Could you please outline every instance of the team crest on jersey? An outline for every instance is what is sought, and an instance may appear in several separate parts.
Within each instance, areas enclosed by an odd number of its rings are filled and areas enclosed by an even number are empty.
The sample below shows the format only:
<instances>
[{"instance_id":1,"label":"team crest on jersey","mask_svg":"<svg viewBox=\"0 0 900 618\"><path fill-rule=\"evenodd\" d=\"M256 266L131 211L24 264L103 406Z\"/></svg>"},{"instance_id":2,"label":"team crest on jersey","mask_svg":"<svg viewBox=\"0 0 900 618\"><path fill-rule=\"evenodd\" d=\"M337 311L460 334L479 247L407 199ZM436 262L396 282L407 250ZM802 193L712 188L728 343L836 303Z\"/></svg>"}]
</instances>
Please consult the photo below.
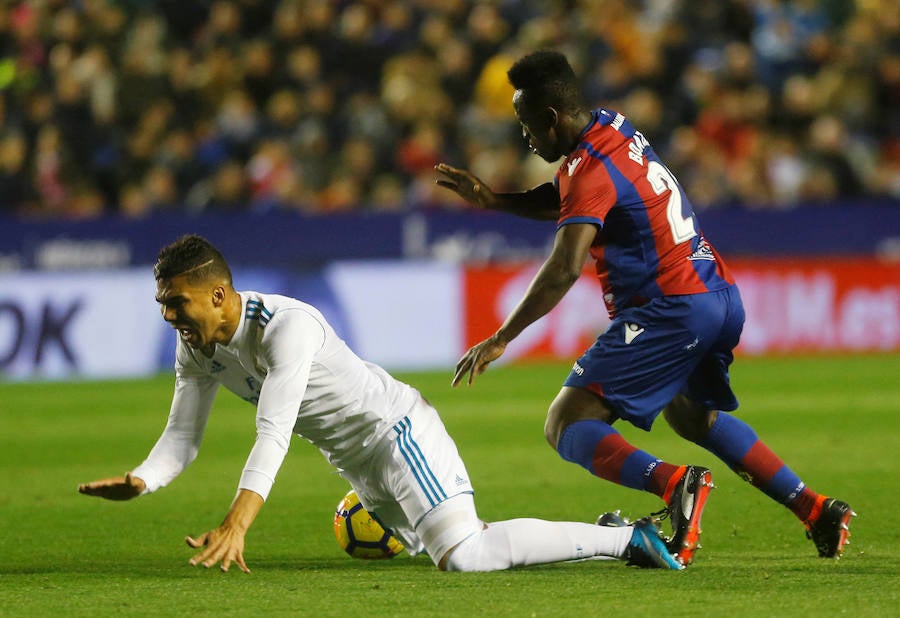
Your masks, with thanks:
<instances>
[{"instance_id":1,"label":"team crest on jersey","mask_svg":"<svg viewBox=\"0 0 900 618\"><path fill-rule=\"evenodd\" d=\"M211 373L218 373L226 369L226 367L222 364L217 361L213 360L212 362L211 369Z\"/></svg>"},{"instance_id":2,"label":"team crest on jersey","mask_svg":"<svg viewBox=\"0 0 900 618\"><path fill-rule=\"evenodd\" d=\"M702 260L713 261L716 259L711 247L705 240L701 238L695 251L688 258L689 260L694 261Z\"/></svg>"}]
</instances>

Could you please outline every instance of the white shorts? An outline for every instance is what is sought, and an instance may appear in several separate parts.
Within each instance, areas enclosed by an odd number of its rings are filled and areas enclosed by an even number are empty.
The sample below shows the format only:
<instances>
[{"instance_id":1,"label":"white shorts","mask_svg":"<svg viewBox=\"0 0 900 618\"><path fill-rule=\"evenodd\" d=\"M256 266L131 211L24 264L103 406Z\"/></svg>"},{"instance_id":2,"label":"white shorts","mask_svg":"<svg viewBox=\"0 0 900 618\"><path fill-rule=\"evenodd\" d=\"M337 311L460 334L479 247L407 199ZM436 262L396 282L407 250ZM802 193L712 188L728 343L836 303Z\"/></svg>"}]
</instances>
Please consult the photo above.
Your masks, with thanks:
<instances>
[{"instance_id":1,"label":"white shorts","mask_svg":"<svg viewBox=\"0 0 900 618\"><path fill-rule=\"evenodd\" d=\"M400 540L411 555L426 551L435 564L452 548L484 526L475 511L472 488L467 471L454 442L447 432L436 410L419 395L419 400L406 416L396 423L383 443L377 447L372 458L358 468L344 470L340 473L355 489L364 507Z\"/></svg>"}]
</instances>

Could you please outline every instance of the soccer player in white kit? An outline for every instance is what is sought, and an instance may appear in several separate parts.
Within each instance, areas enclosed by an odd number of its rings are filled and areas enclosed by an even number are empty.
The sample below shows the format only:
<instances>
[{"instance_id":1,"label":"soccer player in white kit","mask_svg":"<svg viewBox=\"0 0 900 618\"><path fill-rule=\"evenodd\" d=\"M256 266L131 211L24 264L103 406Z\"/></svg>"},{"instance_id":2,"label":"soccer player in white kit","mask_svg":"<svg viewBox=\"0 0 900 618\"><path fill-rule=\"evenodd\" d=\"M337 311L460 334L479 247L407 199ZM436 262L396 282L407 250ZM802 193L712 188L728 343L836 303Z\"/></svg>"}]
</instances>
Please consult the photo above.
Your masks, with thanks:
<instances>
[{"instance_id":1,"label":"soccer player in white kit","mask_svg":"<svg viewBox=\"0 0 900 618\"><path fill-rule=\"evenodd\" d=\"M224 572L234 563L248 573L243 554L245 534L268 496L294 432L311 442L356 490L363 505L397 536L411 555L425 551L441 570L488 571L535 564L602 557L619 558L641 567L684 568L667 550L656 526L647 519L622 527L525 519L486 523L478 519L467 470L435 409L412 387L395 379L380 367L357 358L314 306L284 296L235 291L229 267L220 252L201 236L189 235L162 249L154 270L163 319L178 331L175 390L167 425L145 461L126 475L79 485L79 492L114 500L130 499L165 487L195 459L219 384L256 406L257 437L238 483L238 492L221 526L186 541L199 551L189 562L209 567L219 564Z\"/></svg>"}]
</instances>

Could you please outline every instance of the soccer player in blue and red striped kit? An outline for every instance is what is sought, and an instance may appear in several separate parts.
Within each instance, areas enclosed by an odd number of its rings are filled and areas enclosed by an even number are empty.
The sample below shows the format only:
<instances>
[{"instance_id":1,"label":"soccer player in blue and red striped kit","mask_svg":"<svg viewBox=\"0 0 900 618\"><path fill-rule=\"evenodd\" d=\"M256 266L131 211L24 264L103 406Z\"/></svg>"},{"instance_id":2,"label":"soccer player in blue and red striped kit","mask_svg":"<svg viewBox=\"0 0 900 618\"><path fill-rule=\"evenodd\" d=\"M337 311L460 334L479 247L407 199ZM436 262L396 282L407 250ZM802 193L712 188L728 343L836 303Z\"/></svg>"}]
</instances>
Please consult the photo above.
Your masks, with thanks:
<instances>
[{"instance_id":1,"label":"soccer player in blue and red striped kit","mask_svg":"<svg viewBox=\"0 0 900 618\"><path fill-rule=\"evenodd\" d=\"M453 386L467 377L468 385L504 352L506 345L559 302L581 274L586 254L594 258L612 323L576 363L548 412L544 435L561 456L604 479L661 496L673 526L669 549L688 565L699 543L701 517L712 483L709 468L671 464L631 445L612 426L618 418L649 431L660 411L677 434L711 451L742 477L791 510L805 526L821 557L840 557L847 540L852 511L848 503L814 492L769 449L749 425L731 414L739 405L730 387L728 370L743 327L744 312L737 286L722 258L704 237L686 194L643 136L623 115L608 109L590 110L583 100L575 74L563 54L541 50L519 59L507 73L514 90L513 106L531 150L549 163L563 158L554 181L520 193L496 193L471 173L442 163L436 166L437 184L449 188L474 205L536 219L558 221L553 249L518 305L492 336L470 348L457 365Z\"/></svg>"}]
</instances>

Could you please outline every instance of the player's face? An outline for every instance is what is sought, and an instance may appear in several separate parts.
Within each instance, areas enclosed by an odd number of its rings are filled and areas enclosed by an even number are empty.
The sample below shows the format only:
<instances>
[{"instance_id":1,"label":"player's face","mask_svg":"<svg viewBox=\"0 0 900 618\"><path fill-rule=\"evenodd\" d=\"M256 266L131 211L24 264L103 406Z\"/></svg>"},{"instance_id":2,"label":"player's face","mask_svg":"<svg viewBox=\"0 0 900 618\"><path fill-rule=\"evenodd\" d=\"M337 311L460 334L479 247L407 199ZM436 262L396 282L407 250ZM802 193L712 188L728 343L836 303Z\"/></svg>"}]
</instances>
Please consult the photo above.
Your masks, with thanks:
<instances>
[{"instance_id":1,"label":"player's face","mask_svg":"<svg viewBox=\"0 0 900 618\"><path fill-rule=\"evenodd\" d=\"M184 342L194 348L210 351L215 342L214 337L220 322L219 308L221 307L222 288L210 282L190 282L185 275L158 281L156 299L160 306L163 319L177 331Z\"/></svg>"},{"instance_id":2,"label":"player's face","mask_svg":"<svg viewBox=\"0 0 900 618\"><path fill-rule=\"evenodd\" d=\"M512 100L516 116L522 128L522 135L527 142L530 150L546 161L552 163L565 154L559 149L556 127L556 115L549 108L533 109L526 99L522 90L516 90Z\"/></svg>"}]
</instances>

